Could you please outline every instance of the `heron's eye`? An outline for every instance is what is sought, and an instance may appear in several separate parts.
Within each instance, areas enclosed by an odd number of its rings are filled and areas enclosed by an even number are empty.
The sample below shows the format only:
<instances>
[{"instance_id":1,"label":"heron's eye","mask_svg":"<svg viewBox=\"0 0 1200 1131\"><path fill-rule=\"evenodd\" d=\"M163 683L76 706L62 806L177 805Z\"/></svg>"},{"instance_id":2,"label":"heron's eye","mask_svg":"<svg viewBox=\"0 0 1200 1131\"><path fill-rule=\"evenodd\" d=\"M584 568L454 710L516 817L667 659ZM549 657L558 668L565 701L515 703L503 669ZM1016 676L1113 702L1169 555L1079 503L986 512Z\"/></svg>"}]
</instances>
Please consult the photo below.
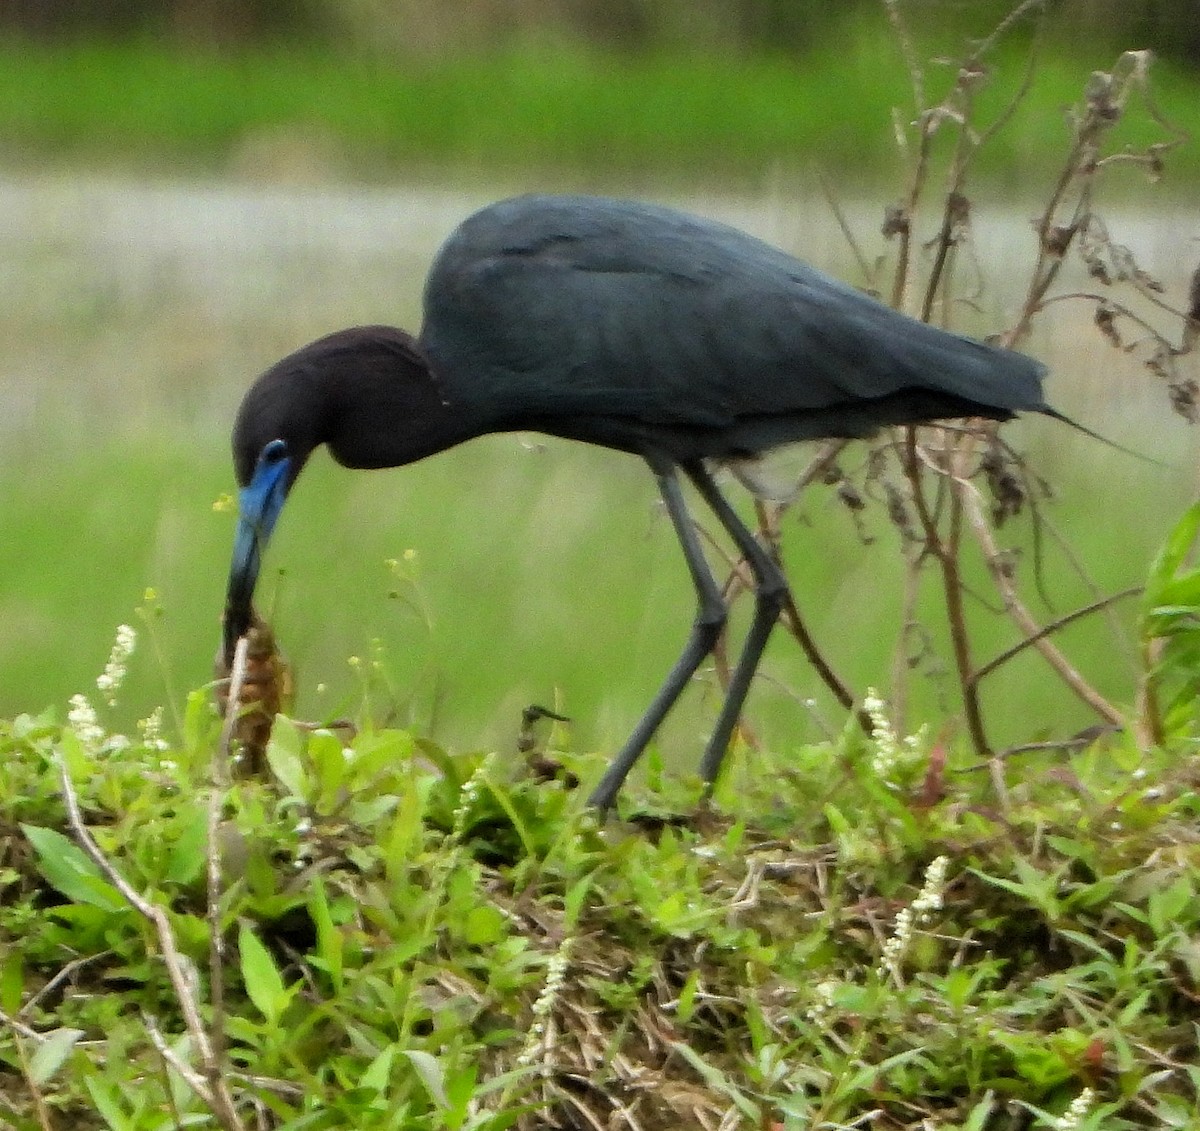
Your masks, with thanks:
<instances>
[{"instance_id":1,"label":"heron's eye","mask_svg":"<svg viewBox=\"0 0 1200 1131\"><path fill-rule=\"evenodd\" d=\"M287 446L285 442L279 438L270 442L264 447L260 456L260 461L266 465L277 463L286 458L287 458Z\"/></svg>"}]
</instances>

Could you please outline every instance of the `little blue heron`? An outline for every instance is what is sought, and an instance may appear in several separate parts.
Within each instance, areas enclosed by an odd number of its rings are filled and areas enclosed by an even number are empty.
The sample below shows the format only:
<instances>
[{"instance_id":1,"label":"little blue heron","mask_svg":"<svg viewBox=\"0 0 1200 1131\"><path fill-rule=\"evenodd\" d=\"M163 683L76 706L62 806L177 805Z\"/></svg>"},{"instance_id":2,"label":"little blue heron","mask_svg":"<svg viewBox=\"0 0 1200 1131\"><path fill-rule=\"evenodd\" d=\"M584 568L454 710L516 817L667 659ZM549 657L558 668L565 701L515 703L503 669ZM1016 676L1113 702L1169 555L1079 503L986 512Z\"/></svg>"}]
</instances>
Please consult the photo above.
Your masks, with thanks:
<instances>
[{"instance_id":1,"label":"little blue heron","mask_svg":"<svg viewBox=\"0 0 1200 1131\"><path fill-rule=\"evenodd\" d=\"M489 205L462 222L438 252L424 287L424 323L418 339L386 325L349 328L314 341L272 366L248 389L231 437L241 504L225 610L224 645L227 663L251 619L250 605L263 551L288 494L311 452L323 443L345 467L367 469L404 465L487 433L531 430L631 453L644 459L655 476L697 592L698 610L682 654L589 799L604 812L665 716L719 638L727 609L686 507L677 472L686 475L748 563L756 587L754 615L699 770L707 783L715 781L751 680L788 591L786 579L714 483L708 461L749 457L800 439L869 437L882 427L970 416L1005 421L1021 410L1059 416L1042 400L1043 365L1021 355L915 321L740 230L665 207L598 197L532 195Z\"/></svg>"}]
</instances>

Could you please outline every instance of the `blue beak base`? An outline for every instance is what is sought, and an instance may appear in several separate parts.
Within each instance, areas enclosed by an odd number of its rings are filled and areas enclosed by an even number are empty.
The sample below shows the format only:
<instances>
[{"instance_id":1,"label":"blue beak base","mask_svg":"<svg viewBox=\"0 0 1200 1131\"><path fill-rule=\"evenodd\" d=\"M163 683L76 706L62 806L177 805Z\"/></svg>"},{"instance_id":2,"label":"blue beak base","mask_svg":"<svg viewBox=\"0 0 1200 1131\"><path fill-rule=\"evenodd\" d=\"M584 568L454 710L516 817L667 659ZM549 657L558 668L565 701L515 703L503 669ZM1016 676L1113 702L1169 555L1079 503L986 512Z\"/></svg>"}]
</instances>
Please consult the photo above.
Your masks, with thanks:
<instances>
[{"instance_id":1,"label":"blue beak base","mask_svg":"<svg viewBox=\"0 0 1200 1131\"><path fill-rule=\"evenodd\" d=\"M292 460L283 440L273 440L265 446L259 456L251 481L239 492L239 516L232 554L224 616L224 656L226 665L231 666L237 640L248 631L252 618L252 601L264 551L284 504L289 486Z\"/></svg>"}]
</instances>

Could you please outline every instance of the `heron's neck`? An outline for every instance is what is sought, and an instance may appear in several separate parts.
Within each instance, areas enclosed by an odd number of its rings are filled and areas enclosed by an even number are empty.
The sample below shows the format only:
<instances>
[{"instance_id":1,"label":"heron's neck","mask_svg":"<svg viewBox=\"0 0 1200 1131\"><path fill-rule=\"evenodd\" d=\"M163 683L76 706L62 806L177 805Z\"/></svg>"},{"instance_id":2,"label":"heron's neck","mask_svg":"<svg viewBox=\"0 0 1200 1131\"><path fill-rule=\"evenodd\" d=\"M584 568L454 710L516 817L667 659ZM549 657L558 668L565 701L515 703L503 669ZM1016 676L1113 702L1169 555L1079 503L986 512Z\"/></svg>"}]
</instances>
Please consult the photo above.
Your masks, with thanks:
<instances>
[{"instance_id":1,"label":"heron's neck","mask_svg":"<svg viewBox=\"0 0 1200 1131\"><path fill-rule=\"evenodd\" d=\"M342 372L332 395L331 431L326 441L336 461L353 468L379 468L401 466L445 450L491 429L465 406L449 400L438 380L423 361L385 368L373 363L351 373Z\"/></svg>"}]
</instances>

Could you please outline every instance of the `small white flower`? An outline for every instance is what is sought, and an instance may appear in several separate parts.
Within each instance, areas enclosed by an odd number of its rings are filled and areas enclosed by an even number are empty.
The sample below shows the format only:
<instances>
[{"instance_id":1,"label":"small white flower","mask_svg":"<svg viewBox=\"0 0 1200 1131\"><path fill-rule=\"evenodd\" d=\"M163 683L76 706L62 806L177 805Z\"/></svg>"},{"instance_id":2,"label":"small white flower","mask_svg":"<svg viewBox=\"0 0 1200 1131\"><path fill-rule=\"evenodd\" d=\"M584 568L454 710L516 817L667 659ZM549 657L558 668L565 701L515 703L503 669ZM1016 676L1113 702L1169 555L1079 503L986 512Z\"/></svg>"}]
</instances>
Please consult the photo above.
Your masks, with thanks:
<instances>
[{"instance_id":1,"label":"small white flower","mask_svg":"<svg viewBox=\"0 0 1200 1131\"><path fill-rule=\"evenodd\" d=\"M493 750L487 754L461 788L459 803L454 810L452 838L455 842L460 841L465 831L467 819L480 791L483 783L496 761L496 755Z\"/></svg>"},{"instance_id":2,"label":"small white flower","mask_svg":"<svg viewBox=\"0 0 1200 1131\"><path fill-rule=\"evenodd\" d=\"M911 905L902 909L897 916L891 936L885 941L878 969L879 976L891 975L896 981L900 981L901 973L900 964L910 944L916 928L929 921L933 912L942 909L944 901L943 895L949 861L947 856L941 855L931 862L926 870L921 890Z\"/></svg>"},{"instance_id":3,"label":"small white flower","mask_svg":"<svg viewBox=\"0 0 1200 1131\"><path fill-rule=\"evenodd\" d=\"M532 1009L533 1019L525 1045L517 1060L518 1065L529 1065L534 1062L542 1046L548 1020L565 983L573 937L568 935L563 940L558 949L549 959L545 983Z\"/></svg>"},{"instance_id":4,"label":"small white flower","mask_svg":"<svg viewBox=\"0 0 1200 1131\"><path fill-rule=\"evenodd\" d=\"M105 739L104 729L99 725L96 712L87 697L78 693L70 699L70 707L67 717L69 725L85 748L95 751Z\"/></svg>"},{"instance_id":5,"label":"small white flower","mask_svg":"<svg viewBox=\"0 0 1200 1131\"><path fill-rule=\"evenodd\" d=\"M913 760L921 755L926 745L927 728L923 726L914 734L901 738L897 735L887 711L887 704L873 687L868 689L862 705L871 722L871 735L874 747L871 763L872 769L876 776L891 789L899 789L894 771L902 764Z\"/></svg>"},{"instance_id":6,"label":"small white flower","mask_svg":"<svg viewBox=\"0 0 1200 1131\"><path fill-rule=\"evenodd\" d=\"M890 786L894 784L891 779L892 772L899 758L900 749L896 734L887 713L885 702L873 688L868 689L862 705L871 722L872 736L875 748L872 760L872 768L877 777Z\"/></svg>"},{"instance_id":7,"label":"small white flower","mask_svg":"<svg viewBox=\"0 0 1200 1131\"><path fill-rule=\"evenodd\" d=\"M939 910L943 907L943 894L949 862L949 856L941 855L927 866L922 889L912 906L919 924L928 920L932 911Z\"/></svg>"},{"instance_id":8,"label":"small white flower","mask_svg":"<svg viewBox=\"0 0 1200 1131\"><path fill-rule=\"evenodd\" d=\"M1056 1120L1055 1125L1056 1131L1077 1131L1093 1104L1095 1097L1094 1089L1086 1086L1073 1101L1064 1114Z\"/></svg>"},{"instance_id":9,"label":"small white flower","mask_svg":"<svg viewBox=\"0 0 1200 1131\"><path fill-rule=\"evenodd\" d=\"M162 706L157 706L149 716L138 721L137 725L142 744L149 749L161 752L167 750L169 745L162 737L163 711Z\"/></svg>"},{"instance_id":10,"label":"small white flower","mask_svg":"<svg viewBox=\"0 0 1200 1131\"><path fill-rule=\"evenodd\" d=\"M96 685L110 707L116 705L118 692L127 674L127 663L134 651L136 644L136 632L131 626L123 624L117 628L114 644L104 671L96 680Z\"/></svg>"},{"instance_id":11,"label":"small white flower","mask_svg":"<svg viewBox=\"0 0 1200 1131\"><path fill-rule=\"evenodd\" d=\"M814 1023L823 1023L829 1012L834 1006L835 995L840 983L833 979L825 979L814 986L815 1000L806 1011L807 1018Z\"/></svg>"}]
</instances>

